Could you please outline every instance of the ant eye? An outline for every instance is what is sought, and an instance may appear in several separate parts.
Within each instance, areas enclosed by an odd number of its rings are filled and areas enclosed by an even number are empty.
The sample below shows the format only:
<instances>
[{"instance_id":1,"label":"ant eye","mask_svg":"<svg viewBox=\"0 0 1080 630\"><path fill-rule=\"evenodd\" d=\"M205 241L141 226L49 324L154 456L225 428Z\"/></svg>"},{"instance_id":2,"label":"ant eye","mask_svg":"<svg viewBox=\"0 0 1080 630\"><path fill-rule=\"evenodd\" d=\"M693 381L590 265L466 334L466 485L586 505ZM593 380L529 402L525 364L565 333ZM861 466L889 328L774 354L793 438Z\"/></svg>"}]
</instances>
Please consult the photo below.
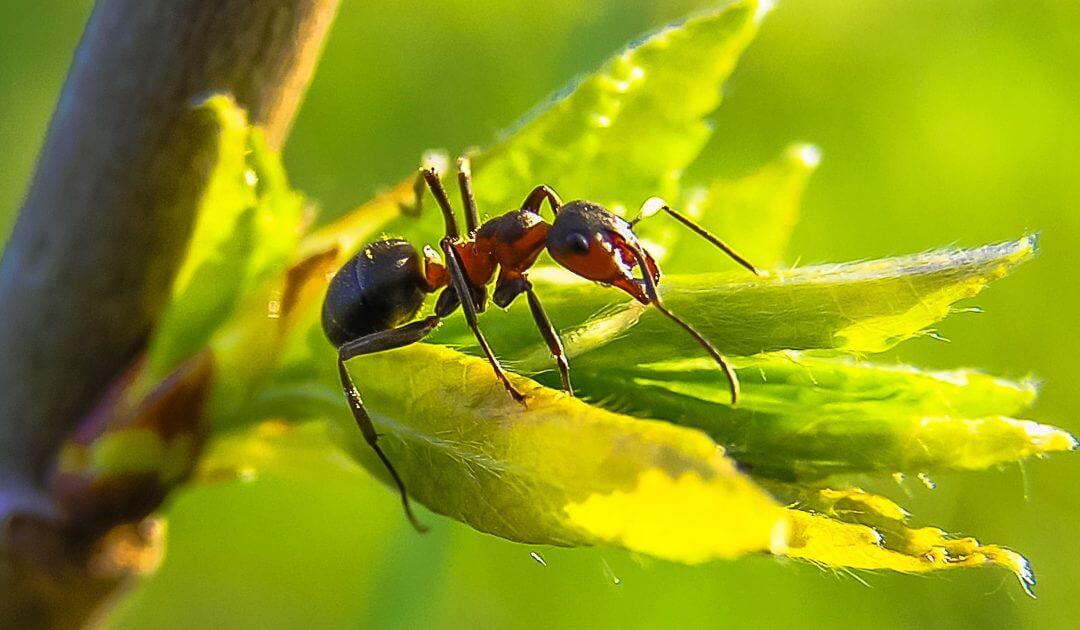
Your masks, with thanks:
<instances>
[{"instance_id":1,"label":"ant eye","mask_svg":"<svg viewBox=\"0 0 1080 630\"><path fill-rule=\"evenodd\" d=\"M566 242L570 250L579 254L588 254L590 247L590 243L588 238L583 234L579 232L574 232L567 236Z\"/></svg>"}]
</instances>

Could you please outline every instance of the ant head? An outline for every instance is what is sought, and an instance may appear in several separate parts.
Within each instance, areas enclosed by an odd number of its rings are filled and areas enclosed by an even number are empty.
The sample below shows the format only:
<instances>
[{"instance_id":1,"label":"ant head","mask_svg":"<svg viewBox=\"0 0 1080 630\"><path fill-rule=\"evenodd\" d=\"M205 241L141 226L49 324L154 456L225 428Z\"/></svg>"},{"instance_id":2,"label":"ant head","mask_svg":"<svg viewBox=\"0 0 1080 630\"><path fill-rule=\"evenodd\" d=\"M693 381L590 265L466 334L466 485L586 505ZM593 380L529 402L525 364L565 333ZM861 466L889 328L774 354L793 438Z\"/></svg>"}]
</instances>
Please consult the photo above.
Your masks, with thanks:
<instances>
[{"instance_id":1,"label":"ant head","mask_svg":"<svg viewBox=\"0 0 1080 630\"><path fill-rule=\"evenodd\" d=\"M655 282L659 282L659 270L655 262L640 244L629 223L603 207L591 202L578 200L569 202L560 208L547 237L547 248L552 257L560 264L581 277L620 288L642 303L650 303L643 281L635 275L635 268L639 266L635 251L639 254L648 269L641 272L650 274Z\"/></svg>"}]
</instances>

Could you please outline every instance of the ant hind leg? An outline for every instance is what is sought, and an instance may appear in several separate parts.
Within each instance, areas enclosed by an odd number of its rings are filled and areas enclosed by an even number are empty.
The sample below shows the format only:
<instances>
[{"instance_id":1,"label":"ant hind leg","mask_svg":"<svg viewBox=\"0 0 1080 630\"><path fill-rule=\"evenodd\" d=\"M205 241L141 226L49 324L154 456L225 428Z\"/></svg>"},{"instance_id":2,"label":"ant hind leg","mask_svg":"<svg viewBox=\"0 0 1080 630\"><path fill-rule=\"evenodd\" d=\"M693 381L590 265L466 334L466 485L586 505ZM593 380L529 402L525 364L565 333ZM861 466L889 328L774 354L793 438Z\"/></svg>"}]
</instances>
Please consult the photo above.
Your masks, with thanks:
<instances>
[{"instance_id":1,"label":"ant hind leg","mask_svg":"<svg viewBox=\"0 0 1080 630\"><path fill-rule=\"evenodd\" d=\"M350 410L364 438L386 468L399 492L406 516L415 529L422 533L428 530L417 519L411 509L405 484L388 458L378 444L378 435L361 397L345 365L346 361L354 357L400 347L418 342L429 334L438 325L440 318L433 316L411 323L395 329L373 333L345 343L339 347L337 364L342 387L349 404Z\"/></svg>"}]
</instances>

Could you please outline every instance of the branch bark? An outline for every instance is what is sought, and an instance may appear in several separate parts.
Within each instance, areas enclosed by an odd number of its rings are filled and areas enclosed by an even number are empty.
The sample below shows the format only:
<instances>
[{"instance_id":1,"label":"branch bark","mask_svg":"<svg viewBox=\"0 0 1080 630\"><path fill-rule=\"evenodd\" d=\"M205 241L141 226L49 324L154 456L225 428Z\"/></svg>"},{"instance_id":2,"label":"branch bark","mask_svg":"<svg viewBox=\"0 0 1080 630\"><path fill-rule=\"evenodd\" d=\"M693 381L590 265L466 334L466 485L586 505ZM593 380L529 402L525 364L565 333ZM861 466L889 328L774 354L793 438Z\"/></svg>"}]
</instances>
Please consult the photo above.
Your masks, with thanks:
<instances>
[{"instance_id":1,"label":"branch bark","mask_svg":"<svg viewBox=\"0 0 1080 630\"><path fill-rule=\"evenodd\" d=\"M191 99L211 91L230 91L277 148L284 141L333 19L339 0L99 0L88 22L47 135L30 188L0 265L0 524L17 513L55 521L52 507L41 489L43 477L61 441L141 349L161 310L192 230L194 210L207 172L200 161L200 132L187 112Z\"/></svg>"}]
</instances>

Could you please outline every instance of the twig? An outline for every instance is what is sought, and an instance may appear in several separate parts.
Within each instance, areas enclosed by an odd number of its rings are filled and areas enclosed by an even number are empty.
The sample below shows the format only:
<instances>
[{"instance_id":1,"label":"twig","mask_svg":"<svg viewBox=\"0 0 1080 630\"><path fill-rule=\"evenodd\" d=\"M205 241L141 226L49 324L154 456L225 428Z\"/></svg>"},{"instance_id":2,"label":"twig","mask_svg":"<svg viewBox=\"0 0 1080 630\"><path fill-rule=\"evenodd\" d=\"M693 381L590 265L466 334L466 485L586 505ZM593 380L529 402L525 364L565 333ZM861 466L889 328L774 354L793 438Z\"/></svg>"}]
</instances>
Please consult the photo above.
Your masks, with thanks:
<instances>
[{"instance_id":1,"label":"twig","mask_svg":"<svg viewBox=\"0 0 1080 630\"><path fill-rule=\"evenodd\" d=\"M59 443L141 349L162 308L192 228L195 206L208 171L187 106L192 98L210 91L231 91L276 148L284 141L336 10L338 0L99 0L87 25L38 160L35 176L0 264L0 523L19 513L49 522L55 517L39 486ZM24 620L34 625L53 625L59 619L48 600L40 616ZM9 593L0 591L0 617L9 620L7 605L19 610ZM85 619L86 613L67 610L62 619ZM8 573L0 567L0 588L7 588Z\"/></svg>"}]
</instances>

